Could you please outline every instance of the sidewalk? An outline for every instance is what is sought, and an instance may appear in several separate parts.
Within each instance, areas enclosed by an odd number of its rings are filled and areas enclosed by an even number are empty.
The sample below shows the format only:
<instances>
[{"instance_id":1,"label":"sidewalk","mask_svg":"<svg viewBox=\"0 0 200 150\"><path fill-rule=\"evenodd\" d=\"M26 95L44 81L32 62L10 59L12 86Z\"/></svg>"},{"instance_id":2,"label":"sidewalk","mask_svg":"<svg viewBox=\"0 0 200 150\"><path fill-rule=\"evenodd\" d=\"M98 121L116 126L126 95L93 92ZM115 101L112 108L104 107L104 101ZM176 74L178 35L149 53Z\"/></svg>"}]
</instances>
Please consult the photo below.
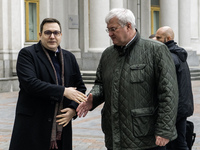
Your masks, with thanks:
<instances>
[{"instance_id":1,"label":"sidewalk","mask_svg":"<svg viewBox=\"0 0 200 150\"><path fill-rule=\"evenodd\" d=\"M74 121L73 122L73 149L76 150L106 150L105 146L104 145L104 136L101 130L101 115L100 110L101 112L102 105L97 108L91 112L89 112L87 116L84 118L78 118ZM12 92L8 93L0 93L0 119L1 117L0 124L0 150L8 150L13 124L16 104L18 92ZM193 121L195 125L196 139L195 143L194 144L193 150L200 150L200 81L192 81L193 90L195 106L195 112L193 116L187 119ZM87 84L89 85L86 85L88 89L87 92L89 92L92 86L92 85Z\"/></svg>"}]
</instances>

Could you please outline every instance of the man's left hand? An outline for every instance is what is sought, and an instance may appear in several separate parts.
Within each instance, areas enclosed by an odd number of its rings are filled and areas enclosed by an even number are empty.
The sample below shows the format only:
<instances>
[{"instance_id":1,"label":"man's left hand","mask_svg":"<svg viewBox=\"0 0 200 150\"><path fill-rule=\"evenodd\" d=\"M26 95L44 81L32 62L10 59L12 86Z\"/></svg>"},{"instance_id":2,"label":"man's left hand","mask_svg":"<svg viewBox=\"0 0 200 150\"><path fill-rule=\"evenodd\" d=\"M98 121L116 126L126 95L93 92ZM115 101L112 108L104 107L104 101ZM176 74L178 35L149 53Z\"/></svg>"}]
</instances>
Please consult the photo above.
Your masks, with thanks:
<instances>
[{"instance_id":1,"label":"man's left hand","mask_svg":"<svg viewBox=\"0 0 200 150\"><path fill-rule=\"evenodd\" d=\"M70 108L66 108L61 110L62 114L56 116L56 118L61 118L56 121L56 122L60 124L58 125L63 125L64 128L76 114L76 111L74 109Z\"/></svg>"}]
</instances>

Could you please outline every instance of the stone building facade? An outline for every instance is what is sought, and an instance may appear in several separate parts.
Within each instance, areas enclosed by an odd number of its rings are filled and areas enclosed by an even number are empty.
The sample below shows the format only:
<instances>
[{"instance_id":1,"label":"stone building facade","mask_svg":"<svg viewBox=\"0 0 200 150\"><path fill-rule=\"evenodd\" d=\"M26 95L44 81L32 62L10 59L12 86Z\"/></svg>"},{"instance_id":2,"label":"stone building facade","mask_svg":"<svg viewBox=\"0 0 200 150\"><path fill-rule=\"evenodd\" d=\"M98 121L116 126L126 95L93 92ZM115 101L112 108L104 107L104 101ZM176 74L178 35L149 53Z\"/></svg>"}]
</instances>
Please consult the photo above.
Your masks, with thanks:
<instances>
[{"instance_id":1,"label":"stone building facade","mask_svg":"<svg viewBox=\"0 0 200 150\"><path fill-rule=\"evenodd\" d=\"M187 50L189 55L188 61L191 66L199 66L199 60L198 56L200 53L200 0L121 0L0 0L0 82L0 92L18 90L18 84L15 67L18 53L21 48L36 43L39 39L38 32L39 34L39 26L42 20L47 17L57 18L61 22L63 38L62 38L61 47L70 51L76 56L81 70L90 70L95 71L99 61L100 56L104 49L112 44L107 32L105 31L106 27L105 18L110 9L122 7L132 10L136 18L136 26L142 37L147 38L150 34L154 33L158 27L166 25L171 26L175 33L175 41Z\"/></svg>"}]
</instances>

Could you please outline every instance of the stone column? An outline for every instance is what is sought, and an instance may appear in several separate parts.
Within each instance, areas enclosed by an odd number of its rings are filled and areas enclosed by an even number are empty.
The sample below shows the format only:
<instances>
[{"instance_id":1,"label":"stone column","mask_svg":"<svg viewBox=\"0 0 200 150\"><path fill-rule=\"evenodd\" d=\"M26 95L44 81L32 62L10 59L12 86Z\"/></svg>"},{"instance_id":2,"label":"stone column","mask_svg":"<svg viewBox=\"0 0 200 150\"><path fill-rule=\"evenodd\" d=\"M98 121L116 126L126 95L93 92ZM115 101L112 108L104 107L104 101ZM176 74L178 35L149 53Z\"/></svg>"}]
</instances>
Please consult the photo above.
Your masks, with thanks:
<instances>
[{"instance_id":1,"label":"stone column","mask_svg":"<svg viewBox=\"0 0 200 150\"><path fill-rule=\"evenodd\" d=\"M108 34L105 30L107 26L105 22L105 18L107 14L109 11L109 1L107 0L90 0L89 9L89 51L92 52L102 52L104 49L110 45L110 42Z\"/></svg>"},{"instance_id":2,"label":"stone column","mask_svg":"<svg viewBox=\"0 0 200 150\"><path fill-rule=\"evenodd\" d=\"M178 21L179 16L178 13L178 0L160 0L160 26L169 26L173 29L175 36L175 41L178 42L179 42L179 38Z\"/></svg>"},{"instance_id":3,"label":"stone column","mask_svg":"<svg viewBox=\"0 0 200 150\"><path fill-rule=\"evenodd\" d=\"M200 44L200 20L199 22L200 18L200 5L199 0L192 0L191 3L190 8L191 12L190 16L191 16L191 42L192 48L197 51L197 54L200 54L200 48L199 50Z\"/></svg>"},{"instance_id":4,"label":"stone column","mask_svg":"<svg viewBox=\"0 0 200 150\"><path fill-rule=\"evenodd\" d=\"M140 0L139 1L137 0L127 0L126 7L127 5L127 9L130 9L133 13L135 17L136 28L137 28L140 33L141 29L140 31L141 27L141 4Z\"/></svg>"},{"instance_id":5,"label":"stone column","mask_svg":"<svg viewBox=\"0 0 200 150\"><path fill-rule=\"evenodd\" d=\"M20 2L15 0L8 0L8 33L7 31L8 37L8 42L9 60L7 64L7 66L5 66L5 71L8 73L4 75L7 76L12 76L16 71L16 62L18 53L20 50L24 45L24 39L21 39L25 36L22 36L24 28L23 23L24 25L24 15L22 14L24 9L24 0L23 2L20 0Z\"/></svg>"},{"instance_id":6,"label":"stone column","mask_svg":"<svg viewBox=\"0 0 200 150\"><path fill-rule=\"evenodd\" d=\"M190 23L191 25L190 18L190 9L191 1L189 0L183 0L179 1L179 33L179 45L185 49L188 53L188 56L187 61L190 66L198 66L199 64L199 60L196 51L193 50L191 46L191 32Z\"/></svg>"},{"instance_id":7,"label":"stone column","mask_svg":"<svg viewBox=\"0 0 200 150\"><path fill-rule=\"evenodd\" d=\"M117 8L123 8L123 0L110 0L110 9Z\"/></svg>"},{"instance_id":8,"label":"stone column","mask_svg":"<svg viewBox=\"0 0 200 150\"><path fill-rule=\"evenodd\" d=\"M21 10L23 6L21 5L25 4L15 0L1 0L0 3L0 35L2 35L0 38L0 78L11 77L15 71L17 55L22 46L22 23L23 25L22 19Z\"/></svg>"},{"instance_id":9,"label":"stone column","mask_svg":"<svg viewBox=\"0 0 200 150\"><path fill-rule=\"evenodd\" d=\"M200 31L199 33L200 27L199 29L200 25L199 27L200 21L199 23L200 14L200 10L199 12L200 6L199 0L193 0L189 3L191 3L190 8L191 12L190 10L191 14L190 12L191 19L190 19L192 27L191 30L191 37L193 40L197 40L199 39L199 35Z\"/></svg>"},{"instance_id":10,"label":"stone column","mask_svg":"<svg viewBox=\"0 0 200 150\"><path fill-rule=\"evenodd\" d=\"M88 1L79 1L79 25L80 23L79 30L80 36L79 38L80 48L82 51L82 53L87 52L88 52L89 42L89 20L88 16L89 18L88 14L89 10L88 10L89 8Z\"/></svg>"},{"instance_id":11,"label":"stone column","mask_svg":"<svg viewBox=\"0 0 200 150\"><path fill-rule=\"evenodd\" d=\"M8 17L8 1L6 0L1 0L0 3L0 36L1 34L0 39L0 78L8 77L9 75L9 67L8 69L9 63L9 57L8 46L9 32L8 27L9 29L8 20L9 22Z\"/></svg>"},{"instance_id":12,"label":"stone column","mask_svg":"<svg viewBox=\"0 0 200 150\"><path fill-rule=\"evenodd\" d=\"M179 15L180 13L179 18L179 45L187 49L192 49L188 47L190 47L191 30L190 29L190 5L191 1L189 0L180 0L179 3Z\"/></svg>"},{"instance_id":13,"label":"stone column","mask_svg":"<svg viewBox=\"0 0 200 150\"><path fill-rule=\"evenodd\" d=\"M51 0L43 0L39 1L40 6L39 10L40 14L40 24L44 18L46 18L50 17L50 12L52 9L50 6L50 4Z\"/></svg>"},{"instance_id":14,"label":"stone column","mask_svg":"<svg viewBox=\"0 0 200 150\"><path fill-rule=\"evenodd\" d=\"M68 1L68 5L66 5L68 11L64 11L65 13L64 17L65 23L66 28L68 33L64 33L67 35L65 39L68 41L67 49L71 51L75 54L76 58L81 58L81 53L79 41L79 29L81 25L80 24L79 17L80 19L78 12L79 11L78 4L78 0L74 0L72 1Z\"/></svg>"},{"instance_id":15,"label":"stone column","mask_svg":"<svg viewBox=\"0 0 200 150\"><path fill-rule=\"evenodd\" d=\"M0 3L0 35L3 35L1 36L0 37L0 49L2 55L2 52L6 49L8 49L8 32L7 34L8 30L8 5L7 0L1 0ZM1 58L2 60L2 57Z\"/></svg>"},{"instance_id":16,"label":"stone column","mask_svg":"<svg viewBox=\"0 0 200 150\"><path fill-rule=\"evenodd\" d=\"M148 38L149 36L150 34L151 36L151 13L148 12L151 12L151 6L150 1L141 1L141 14L140 12L141 16L140 22L141 20L141 26L140 26L141 28L140 33L142 37Z\"/></svg>"}]
</instances>

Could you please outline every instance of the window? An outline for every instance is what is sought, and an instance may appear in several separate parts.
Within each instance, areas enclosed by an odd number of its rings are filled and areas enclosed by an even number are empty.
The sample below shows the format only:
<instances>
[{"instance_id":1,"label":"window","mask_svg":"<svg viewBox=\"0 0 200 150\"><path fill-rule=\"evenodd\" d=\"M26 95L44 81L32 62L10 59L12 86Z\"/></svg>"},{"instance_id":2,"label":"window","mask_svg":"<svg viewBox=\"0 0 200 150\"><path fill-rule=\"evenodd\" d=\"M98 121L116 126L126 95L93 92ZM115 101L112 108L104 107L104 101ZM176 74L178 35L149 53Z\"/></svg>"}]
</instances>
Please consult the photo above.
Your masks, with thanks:
<instances>
[{"instance_id":1,"label":"window","mask_svg":"<svg viewBox=\"0 0 200 150\"><path fill-rule=\"evenodd\" d=\"M151 0L151 5L154 6L159 6L160 5L160 1L158 0Z\"/></svg>"},{"instance_id":2,"label":"window","mask_svg":"<svg viewBox=\"0 0 200 150\"><path fill-rule=\"evenodd\" d=\"M160 8L158 7L151 7L151 34L154 34L157 30L159 27L159 18Z\"/></svg>"},{"instance_id":3,"label":"window","mask_svg":"<svg viewBox=\"0 0 200 150\"><path fill-rule=\"evenodd\" d=\"M27 42L31 42L38 41L39 39L39 0L25 0L25 33L26 33L25 37L25 41Z\"/></svg>"},{"instance_id":4,"label":"window","mask_svg":"<svg viewBox=\"0 0 200 150\"><path fill-rule=\"evenodd\" d=\"M151 34L154 34L157 30L159 27L159 21L160 7L160 0L151 0Z\"/></svg>"}]
</instances>

